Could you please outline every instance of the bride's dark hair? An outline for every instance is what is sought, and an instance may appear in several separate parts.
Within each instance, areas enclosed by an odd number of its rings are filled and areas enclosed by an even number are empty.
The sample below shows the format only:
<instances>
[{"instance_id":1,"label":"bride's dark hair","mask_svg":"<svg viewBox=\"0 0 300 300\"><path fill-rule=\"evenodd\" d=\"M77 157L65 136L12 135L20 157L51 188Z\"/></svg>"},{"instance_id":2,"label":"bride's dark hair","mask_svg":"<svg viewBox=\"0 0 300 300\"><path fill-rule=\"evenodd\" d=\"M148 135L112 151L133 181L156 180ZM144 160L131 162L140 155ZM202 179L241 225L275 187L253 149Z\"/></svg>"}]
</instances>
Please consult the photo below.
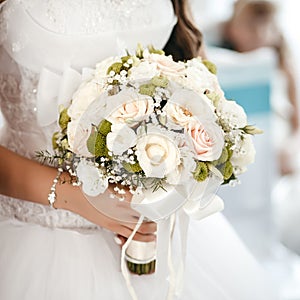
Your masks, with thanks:
<instances>
[{"instance_id":1,"label":"bride's dark hair","mask_svg":"<svg viewBox=\"0 0 300 300\"><path fill-rule=\"evenodd\" d=\"M191 12L188 0L172 0L174 11L178 19L178 21L174 28L170 37L164 49L167 54L171 54L175 60L183 60L190 59L199 55L200 48L202 43L202 34L199 30L194 23Z\"/></svg>"}]
</instances>

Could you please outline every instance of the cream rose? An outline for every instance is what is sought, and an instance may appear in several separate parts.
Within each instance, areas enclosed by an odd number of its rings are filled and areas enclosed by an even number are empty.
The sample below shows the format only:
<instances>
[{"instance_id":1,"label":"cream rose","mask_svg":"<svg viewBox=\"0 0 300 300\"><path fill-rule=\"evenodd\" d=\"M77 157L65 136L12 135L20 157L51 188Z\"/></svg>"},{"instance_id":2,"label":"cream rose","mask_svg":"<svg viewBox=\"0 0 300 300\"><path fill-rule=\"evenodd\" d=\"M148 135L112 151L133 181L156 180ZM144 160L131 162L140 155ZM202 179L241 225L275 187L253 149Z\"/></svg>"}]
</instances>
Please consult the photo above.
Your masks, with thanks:
<instances>
[{"instance_id":1,"label":"cream rose","mask_svg":"<svg viewBox=\"0 0 300 300\"><path fill-rule=\"evenodd\" d=\"M191 121L192 117L192 113L186 109L178 105L168 102L164 108L164 112L167 114L167 118L173 122L174 123L183 127L186 127ZM168 127L170 127L170 124L168 124Z\"/></svg>"},{"instance_id":2,"label":"cream rose","mask_svg":"<svg viewBox=\"0 0 300 300\"><path fill-rule=\"evenodd\" d=\"M188 124L187 131L192 140L196 154L196 158L202 161L212 161L218 159L221 155L224 144L224 135L222 129L214 122L208 122L203 124L197 121L195 121Z\"/></svg>"},{"instance_id":3,"label":"cream rose","mask_svg":"<svg viewBox=\"0 0 300 300\"><path fill-rule=\"evenodd\" d=\"M202 122L206 122L204 120L213 121L217 119L217 117L214 112L214 108L210 101L204 95L200 95L190 90L180 88L176 89L168 101L168 102L164 108L164 110L169 118L180 124L185 124L191 121L191 117L194 117L198 119ZM171 105L179 107L180 108L175 108Z\"/></svg>"},{"instance_id":4,"label":"cream rose","mask_svg":"<svg viewBox=\"0 0 300 300\"><path fill-rule=\"evenodd\" d=\"M170 138L161 133L153 131L152 133L151 131L146 134L139 137L138 138L136 146L136 155L139 163L144 172L147 177L152 177L163 178L172 172L175 171L180 163L180 153L178 148Z\"/></svg>"},{"instance_id":5,"label":"cream rose","mask_svg":"<svg viewBox=\"0 0 300 300\"><path fill-rule=\"evenodd\" d=\"M69 108L68 107L68 112L69 116L73 119L79 119L81 116L87 109L92 102L103 93L103 88L102 88L96 83L92 80L83 83L80 87L74 94L72 98L72 102Z\"/></svg>"},{"instance_id":6,"label":"cream rose","mask_svg":"<svg viewBox=\"0 0 300 300\"><path fill-rule=\"evenodd\" d=\"M130 148L134 146L136 142L136 135L134 131L129 127L125 124L113 124L111 127L111 132L109 133L108 134L106 139L107 147L113 154L117 155L121 155Z\"/></svg>"},{"instance_id":7,"label":"cream rose","mask_svg":"<svg viewBox=\"0 0 300 300\"><path fill-rule=\"evenodd\" d=\"M154 103L152 98L146 95L142 95L132 91L123 91L115 95L110 97L109 102L109 111L112 111L107 118L112 124L126 123L130 126L131 125L135 125L141 121L146 119L154 110Z\"/></svg>"},{"instance_id":8,"label":"cream rose","mask_svg":"<svg viewBox=\"0 0 300 300\"><path fill-rule=\"evenodd\" d=\"M156 54L151 54L148 56L148 60L156 64L157 68L161 73L162 74L168 76L176 76L183 75L185 68L184 64L179 62L175 62L172 58L171 56L167 56Z\"/></svg>"},{"instance_id":9,"label":"cream rose","mask_svg":"<svg viewBox=\"0 0 300 300\"><path fill-rule=\"evenodd\" d=\"M132 67L129 72L129 80L132 81L144 80L147 79L152 78L159 75L159 70L158 72L156 64L152 63L148 61L143 61L137 65Z\"/></svg>"}]
</instances>

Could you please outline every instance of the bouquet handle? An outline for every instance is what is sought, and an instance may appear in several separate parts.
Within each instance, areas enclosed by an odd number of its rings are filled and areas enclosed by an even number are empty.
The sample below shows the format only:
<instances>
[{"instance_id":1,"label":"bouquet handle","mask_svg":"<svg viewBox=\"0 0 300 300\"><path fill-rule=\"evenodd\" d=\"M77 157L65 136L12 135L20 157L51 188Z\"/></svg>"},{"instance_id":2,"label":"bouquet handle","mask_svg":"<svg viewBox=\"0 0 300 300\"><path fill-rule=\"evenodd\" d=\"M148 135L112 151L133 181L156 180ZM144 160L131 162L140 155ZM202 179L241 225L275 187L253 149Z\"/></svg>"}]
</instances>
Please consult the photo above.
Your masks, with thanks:
<instances>
[{"instance_id":1,"label":"bouquet handle","mask_svg":"<svg viewBox=\"0 0 300 300\"><path fill-rule=\"evenodd\" d=\"M156 261L156 241L150 242L144 242L132 240L128 246L125 253L127 264L127 266L132 273L140 275L145 274L149 274L154 273L155 269Z\"/></svg>"}]
</instances>

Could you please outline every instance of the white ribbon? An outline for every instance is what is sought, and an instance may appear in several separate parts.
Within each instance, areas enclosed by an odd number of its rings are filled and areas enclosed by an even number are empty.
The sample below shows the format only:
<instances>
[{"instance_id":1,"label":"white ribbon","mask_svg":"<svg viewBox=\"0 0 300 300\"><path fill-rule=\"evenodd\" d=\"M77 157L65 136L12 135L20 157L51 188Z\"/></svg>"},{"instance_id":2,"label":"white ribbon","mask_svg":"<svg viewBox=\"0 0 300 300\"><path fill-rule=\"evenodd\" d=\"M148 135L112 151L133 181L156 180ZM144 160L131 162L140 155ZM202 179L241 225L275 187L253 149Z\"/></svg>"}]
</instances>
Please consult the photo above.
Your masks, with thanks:
<instances>
[{"instance_id":1,"label":"white ribbon","mask_svg":"<svg viewBox=\"0 0 300 300\"><path fill-rule=\"evenodd\" d=\"M134 236L140 227L144 219L144 217L145 216L141 215L133 231L125 243L122 247L121 254L121 270L127 286L129 292L133 300L138 300L137 296L133 287L130 280L130 276L129 271L126 264L126 251L128 247Z\"/></svg>"},{"instance_id":2,"label":"white ribbon","mask_svg":"<svg viewBox=\"0 0 300 300\"><path fill-rule=\"evenodd\" d=\"M132 207L150 220L157 221L158 227L157 231L156 252L156 271L155 275L158 281L161 282L168 280L167 300L171 300L176 296L180 296L183 289L183 284L187 242L187 235L190 217L199 220L224 209L224 204L221 198L216 195L216 191L221 182L219 176L212 176L205 182L194 182L190 185L173 187L169 186L166 187L167 191L159 190L153 193L149 190L139 195L134 195L132 201ZM172 256L172 231L174 226L175 212L177 213L179 223L179 227L181 254L179 264L175 268ZM134 235L140 226L144 217L141 217L135 229L125 244L122 249L122 256L121 269L131 295L134 300L137 299L129 278L129 272L126 266L125 253Z\"/></svg>"},{"instance_id":3,"label":"white ribbon","mask_svg":"<svg viewBox=\"0 0 300 300\"><path fill-rule=\"evenodd\" d=\"M39 125L43 127L51 124L57 121L59 112L58 107L62 104L66 104L70 102L74 93L82 82L90 78L93 71L92 69L86 68L82 69L82 74L70 67L66 67L62 73L57 73L45 67L41 71L38 85L37 90L37 118Z\"/></svg>"}]
</instances>

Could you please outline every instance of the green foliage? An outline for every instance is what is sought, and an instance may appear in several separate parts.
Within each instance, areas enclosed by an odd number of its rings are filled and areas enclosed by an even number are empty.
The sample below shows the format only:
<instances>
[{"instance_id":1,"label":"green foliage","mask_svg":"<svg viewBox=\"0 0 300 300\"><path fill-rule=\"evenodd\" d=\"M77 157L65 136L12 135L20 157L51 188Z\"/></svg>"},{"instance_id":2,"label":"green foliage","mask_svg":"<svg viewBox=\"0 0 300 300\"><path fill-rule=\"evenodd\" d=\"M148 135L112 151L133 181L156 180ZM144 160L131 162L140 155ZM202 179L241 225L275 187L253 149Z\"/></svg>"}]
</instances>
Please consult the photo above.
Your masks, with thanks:
<instances>
[{"instance_id":1,"label":"green foliage","mask_svg":"<svg viewBox=\"0 0 300 300\"><path fill-rule=\"evenodd\" d=\"M264 131L252 125L247 125L241 129L247 134L255 135L256 134L262 134L263 132Z\"/></svg>"},{"instance_id":2,"label":"green foliage","mask_svg":"<svg viewBox=\"0 0 300 300\"><path fill-rule=\"evenodd\" d=\"M154 48L154 47L153 45L149 45L148 48L149 52L152 54L157 54L164 55L165 53L163 50Z\"/></svg>"},{"instance_id":3,"label":"green foliage","mask_svg":"<svg viewBox=\"0 0 300 300\"><path fill-rule=\"evenodd\" d=\"M126 163L128 162L123 162L123 166L126 171L130 173L137 173L141 171L142 171L142 169L138 162L133 163L135 164Z\"/></svg>"},{"instance_id":4,"label":"green foliage","mask_svg":"<svg viewBox=\"0 0 300 300\"><path fill-rule=\"evenodd\" d=\"M117 62L113 64L108 68L107 73L108 74L112 71L113 71L117 74L121 74L120 73L123 67L123 63L121 62Z\"/></svg>"},{"instance_id":5,"label":"green foliage","mask_svg":"<svg viewBox=\"0 0 300 300\"><path fill-rule=\"evenodd\" d=\"M202 62L211 73L215 75L217 74L217 68L215 64L208 60L204 60L206 59L202 60Z\"/></svg>"},{"instance_id":6,"label":"green foliage","mask_svg":"<svg viewBox=\"0 0 300 300\"><path fill-rule=\"evenodd\" d=\"M98 132L104 136L107 136L108 133L111 132L111 127L112 123L105 119L103 120L102 120L98 126Z\"/></svg>"},{"instance_id":7,"label":"green foliage","mask_svg":"<svg viewBox=\"0 0 300 300\"><path fill-rule=\"evenodd\" d=\"M221 155L218 160L216 160L212 162L215 166L223 164L227 161L229 157L229 153L227 148L225 146L222 151Z\"/></svg>"},{"instance_id":8,"label":"green foliage","mask_svg":"<svg viewBox=\"0 0 300 300\"><path fill-rule=\"evenodd\" d=\"M93 131L87 141L87 147L90 153L96 157L109 157L108 152L108 150L106 144L106 136L102 135L102 134L95 130L96 131Z\"/></svg>"},{"instance_id":9,"label":"green foliage","mask_svg":"<svg viewBox=\"0 0 300 300\"><path fill-rule=\"evenodd\" d=\"M58 149L58 145L57 143L59 136L59 132L55 132L52 137L52 147L54 150Z\"/></svg>"},{"instance_id":10,"label":"green foliage","mask_svg":"<svg viewBox=\"0 0 300 300\"><path fill-rule=\"evenodd\" d=\"M220 170L223 175L224 179L225 180L226 180L230 179L233 174L233 167L230 161L226 161L222 166Z\"/></svg>"},{"instance_id":11,"label":"green foliage","mask_svg":"<svg viewBox=\"0 0 300 300\"><path fill-rule=\"evenodd\" d=\"M219 105L220 97L217 93L208 91L208 92L204 94L211 100L213 105L215 106L213 107L217 107Z\"/></svg>"},{"instance_id":12,"label":"green foliage","mask_svg":"<svg viewBox=\"0 0 300 300\"><path fill-rule=\"evenodd\" d=\"M169 81L166 77L162 76L156 76L151 79L151 84L152 84L158 87L166 88L168 86L169 82Z\"/></svg>"},{"instance_id":13,"label":"green foliage","mask_svg":"<svg viewBox=\"0 0 300 300\"><path fill-rule=\"evenodd\" d=\"M155 92L156 86L154 84L150 83L151 84L144 84L140 86L139 91L140 94L147 95L151 97L153 97L153 96Z\"/></svg>"},{"instance_id":14,"label":"green foliage","mask_svg":"<svg viewBox=\"0 0 300 300\"><path fill-rule=\"evenodd\" d=\"M67 128L68 123L70 120L70 118L67 112L67 108L62 108L60 112L59 119L59 125L62 130L68 129Z\"/></svg>"},{"instance_id":15,"label":"green foliage","mask_svg":"<svg viewBox=\"0 0 300 300\"><path fill-rule=\"evenodd\" d=\"M203 181L207 178L209 171L207 164L204 162L198 161L197 164L195 171L193 172L193 176L195 180L199 182Z\"/></svg>"}]
</instances>

